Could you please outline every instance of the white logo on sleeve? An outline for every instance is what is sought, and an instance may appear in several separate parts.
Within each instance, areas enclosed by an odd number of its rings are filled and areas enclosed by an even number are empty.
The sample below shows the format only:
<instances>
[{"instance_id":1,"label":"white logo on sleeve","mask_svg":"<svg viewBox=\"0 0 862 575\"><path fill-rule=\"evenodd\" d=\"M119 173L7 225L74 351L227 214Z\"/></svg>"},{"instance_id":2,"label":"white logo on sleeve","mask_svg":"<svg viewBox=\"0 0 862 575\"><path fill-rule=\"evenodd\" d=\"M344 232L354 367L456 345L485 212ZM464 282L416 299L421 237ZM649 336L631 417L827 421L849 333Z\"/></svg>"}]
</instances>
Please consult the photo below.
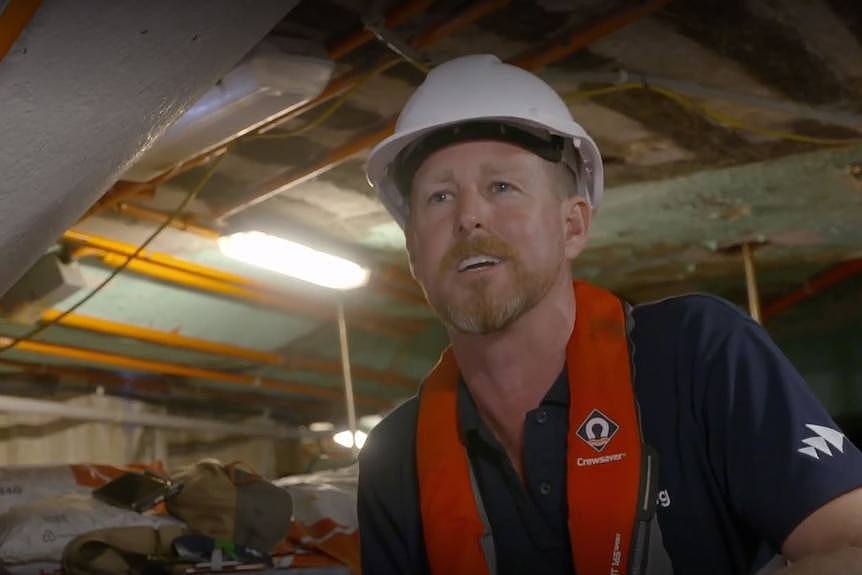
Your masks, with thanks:
<instances>
[{"instance_id":1,"label":"white logo on sleeve","mask_svg":"<svg viewBox=\"0 0 862 575\"><path fill-rule=\"evenodd\" d=\"M834 429L823 426L811 424L806 424L807 428L816 434L811 437L805 438L801 441L806 447L799 448L798 452L805 454L817 460L820 460L820 454L827 456L833 456L830 445L840 453L844 453L844 434Z\"/></svg>"}]
</instances>

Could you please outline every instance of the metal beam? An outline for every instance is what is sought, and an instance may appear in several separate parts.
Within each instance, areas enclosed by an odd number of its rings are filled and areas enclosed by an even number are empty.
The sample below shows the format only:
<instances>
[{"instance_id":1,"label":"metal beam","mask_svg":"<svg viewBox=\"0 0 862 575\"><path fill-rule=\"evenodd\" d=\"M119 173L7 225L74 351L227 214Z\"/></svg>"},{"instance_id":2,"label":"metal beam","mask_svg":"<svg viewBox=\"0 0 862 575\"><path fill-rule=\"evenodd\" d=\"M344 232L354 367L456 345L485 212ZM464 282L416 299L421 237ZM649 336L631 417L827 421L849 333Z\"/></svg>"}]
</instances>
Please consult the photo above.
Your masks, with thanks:
<instances>
[{"instance_id":1,"label":"metal beam","mask_svg":"<svg viewBox=\"0 0 862 575\"><path fill-rule=\"evenodd\" d=\"M389 119L383 127L373 132L362 135L330 151L319 161L308 167L288 171L272 179L254 191L250 198L235 206L223 210L216 215L220 218L228 218L283 192L322 174L339 165L354 155L380 142L393 132L397 120L396 116ZM670 0L652 0L647 2L619 10L592 24L577 30L563 43L556 42L537 53L529 52L510 61L514 64L529 70L534 71L567 57L597 40L659 9L670 2ZM501 2L487 2L482 4L506 4Z\"/></svg>"},{"instance_id":2,"label":"metal beam","mask_svg":"<svg viewBox=\"0 0 862 575\"><path fill-rule=\"evenodd\" d=\"M858 275L862 274L862 258L857 258L840 263L825 271L810 278L799 287L784 295L771 300L763 306L762 315L764 320L770 319L842 282Z\"/></svg>"},{"instance_id":3,"label":"metal beam","mask_svg":"<svg viewBox=\"0 0 862 575\"><path fill-rule=\"evenodd\" d=\"M330 375L337 375L341 373L341 365L336 361L298 356L290 357L271 352L186 336L174 333L117 322L82 314L73 313L62 318L58 324L63 326L112 336L129 338L170 348L190 350L225 357L237 358L259 364L272 365L291 370L306 371ZM414 392L418 385L417 381L393 372L358 366L353 366L353 372L361 379L374 382L399 386ZM47 310L42 315L42 322L54 322L62 313L58 310Z\"/></svg>"},{"instance_id":4,"label":"metal beam","mask_svg":"<svg viewBox=\"0 0 862 575\"><path fill-rule=\"evenodd\" d=\"M339 390L308 384L304 384L276 378L264 378L242 373L233 373L135 357L52 343L32 341L20 341L13 349L23 352L39 354L104 365L146 373L153 373L221 382L272 390L325 400L340 400L342 396ZM377 405L389 403L377 398L365 396L357 400ZM0 336L0 345L7 345L13 338Z\"/></svg>"},{"instance_id":5,"label":"metal beam","mask_svg":"<svg viewBox=\"0 0 862 575\"><path fill-rule=\"evenodd\" d=\"M127 395L130 388L146 392L140 399L167 401L177 400L184 401L197 401L204 400L237 403L259 408L277 408L295 412L299 410L306 411L313 406L319 406L320 402L316 399L280 396L266 394L232 391L227 391L208 386L188 387L188 394L178 396L172 393L176 390L171 381L162 374L151 376L130 378L128 374L105 369L66 364L32 362L0 358L0 366L9 367L25 373L37 376L48 374L60 378L80 381L101 386L120 395Z\"/></svg>"},{"instance_id":6,"label":"metal beam","mask_svg":"<svg viewBox=\"0 0 862 575\"><path fill-rule=\"evenodd\" d=\"M35 414L51 416L79 421L90 421L111 423L123 425L129 424L152 428L212 432L246 436L276 438L274 439L312 437L319 434L294 428L290 428L277 424L226 423L219 421L184 417L155 413L141 413L125 410L110 411L103 409L58 402L4 395L0 395L0 412Z\"/></svg>"}]
</instances>

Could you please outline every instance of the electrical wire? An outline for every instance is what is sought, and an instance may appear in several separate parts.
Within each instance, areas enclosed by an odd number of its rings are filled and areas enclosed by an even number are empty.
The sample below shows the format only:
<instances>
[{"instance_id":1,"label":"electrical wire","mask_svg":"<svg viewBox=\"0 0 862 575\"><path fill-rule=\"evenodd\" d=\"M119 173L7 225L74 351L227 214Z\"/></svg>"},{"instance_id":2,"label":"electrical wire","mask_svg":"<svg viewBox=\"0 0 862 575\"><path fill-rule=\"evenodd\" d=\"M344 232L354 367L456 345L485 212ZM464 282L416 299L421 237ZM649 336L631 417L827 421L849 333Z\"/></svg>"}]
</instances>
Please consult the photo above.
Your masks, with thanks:
<instances>
[{"instance_id":1,"label":"electrical wire","mask_svg":"<svg viewBox=\"0 0 862 575\"><path fill-rule=\"evenodd\" d=\"M862 138L826 138L811 136L779 130L768 129L750 125L744 120L716 111L703 102L699 102L688 96L667 88L646 83L638 82L629 82L601 88L586 90L577 90L564 94L563 99L568 102L578 97L590 99L616 93L635 90L647 90L658 94L670 100L687 109L695 112L713 123L728 129L745 131L768 137L819 145L836 146L862 144Z\"/></svg>"},{"instance_id":2,"label":"electrical wire","mask_svg":"<svg viewBox=\"0 0 862 575\"><path fill-rule=\"evenodd\" d=\"M0 343L0 355L22 342L30 340L53 326L58 324L64 319L89 301L111 282L115 278L128 267L131 262L135 259L175 220L201 192L214 173L216 168L227 154L220 155L210 163L198 184L189 191L180 203L156 229L140 244L132 254L125 256L125 261L109 273L109 275L73 305L52 319L44 322L22 335L14 338L0 338L0 342L8 340L4 343Z\"/></svg>"}]
</instances>

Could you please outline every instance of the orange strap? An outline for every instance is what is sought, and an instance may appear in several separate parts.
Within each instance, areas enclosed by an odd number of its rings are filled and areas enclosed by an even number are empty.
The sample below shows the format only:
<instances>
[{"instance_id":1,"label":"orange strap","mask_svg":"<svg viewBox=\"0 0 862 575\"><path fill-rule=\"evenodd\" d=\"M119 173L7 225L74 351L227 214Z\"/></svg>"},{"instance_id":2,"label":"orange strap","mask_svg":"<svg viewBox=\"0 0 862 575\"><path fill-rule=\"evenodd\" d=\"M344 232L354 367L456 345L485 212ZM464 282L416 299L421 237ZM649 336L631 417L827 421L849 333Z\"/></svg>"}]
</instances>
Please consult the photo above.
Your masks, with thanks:
<instances>
[{"instance_id":1,"label":"orange strap","mask_svg":"<svg viewBox=\"0 0 862 575\"><path fill-rule=\"evenodd\" d=\"M567 488L571 545L576 572L580 575L628 574L633 535L638 525L643 456L638 415L632 383L629 352L623 304L618 298L603 289L576 281L574 287L577 309L575 326L567 348L567 360L570 395L569 431L567 454ZM421 515L429 564L433 574L480 574L489 572L481 541L485 529L477 507L478 494L471 487L469 461L458 432L457 409L458 367L451 349L447 349L422 386L417 427L417 466Z\"/></svg>"}]
</instances>

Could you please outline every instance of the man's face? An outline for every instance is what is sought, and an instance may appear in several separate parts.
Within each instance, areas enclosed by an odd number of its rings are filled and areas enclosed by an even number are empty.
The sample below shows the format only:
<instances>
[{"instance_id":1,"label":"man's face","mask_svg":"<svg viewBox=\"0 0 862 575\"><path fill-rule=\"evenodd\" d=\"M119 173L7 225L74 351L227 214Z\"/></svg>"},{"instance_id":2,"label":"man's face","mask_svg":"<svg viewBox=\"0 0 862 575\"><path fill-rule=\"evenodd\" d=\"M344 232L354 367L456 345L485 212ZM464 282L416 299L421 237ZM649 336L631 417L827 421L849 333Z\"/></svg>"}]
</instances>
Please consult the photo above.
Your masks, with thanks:
<instances>
[{"instance_id":1,"label":"man's face","mask_svg":"<svg viewBox=\"0 0 862 575\"><path fill-rule=\"evenodd\" d=\"M431 305L446 324L460 332L484 334L503 329L544 298L554 283L569 278L568 260L582 250L589 224L589 208L582 198L567 198L560 191L559 167L521 148L502 142L483 141L456 144L437 151L425 160L414 177L410 201L410 216L407 228L407 246L414 275L423 288Z\"/></svg>"}]
</instances>

